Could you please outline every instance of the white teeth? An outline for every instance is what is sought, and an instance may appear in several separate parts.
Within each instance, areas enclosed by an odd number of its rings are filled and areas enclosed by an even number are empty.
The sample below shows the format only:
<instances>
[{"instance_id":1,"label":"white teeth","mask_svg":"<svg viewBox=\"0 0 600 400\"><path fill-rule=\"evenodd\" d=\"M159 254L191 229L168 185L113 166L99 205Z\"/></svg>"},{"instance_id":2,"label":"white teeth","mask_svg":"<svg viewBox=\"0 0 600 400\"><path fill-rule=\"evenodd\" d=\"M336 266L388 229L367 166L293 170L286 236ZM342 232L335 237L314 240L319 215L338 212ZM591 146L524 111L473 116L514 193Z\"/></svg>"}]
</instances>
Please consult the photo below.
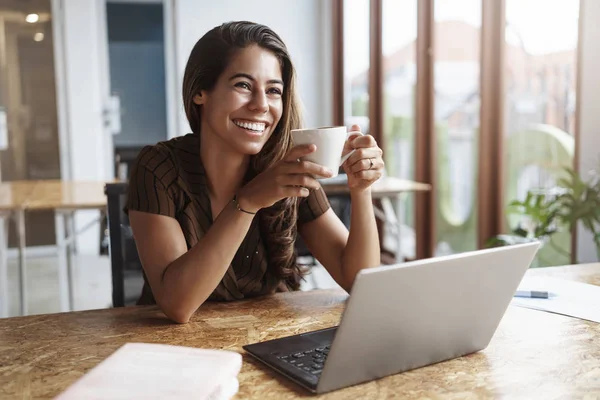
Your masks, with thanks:
<instances>
[{"instance_id":1,"label":"white teeth","mask_svg":"<svg viewBox=\"0 0 600 400\"><path fill-rule=\"evenodd\" d=\"M235 124L243 128L248 129L259 132L261 132L265 130L265 124L263 123L251 123L238 121L234 121Z\"/></svg>"}]
</instances>

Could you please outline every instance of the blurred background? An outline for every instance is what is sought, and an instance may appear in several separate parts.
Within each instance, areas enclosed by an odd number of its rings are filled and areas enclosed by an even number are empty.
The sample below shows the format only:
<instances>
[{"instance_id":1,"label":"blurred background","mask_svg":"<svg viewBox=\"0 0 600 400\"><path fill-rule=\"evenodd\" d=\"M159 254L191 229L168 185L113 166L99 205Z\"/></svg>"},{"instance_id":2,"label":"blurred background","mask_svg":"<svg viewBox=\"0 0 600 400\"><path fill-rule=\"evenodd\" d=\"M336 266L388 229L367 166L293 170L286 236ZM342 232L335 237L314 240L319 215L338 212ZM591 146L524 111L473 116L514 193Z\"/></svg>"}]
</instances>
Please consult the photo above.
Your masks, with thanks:
<instances>
[{"instance_id":1,"label":"blurred background","mask_svg":"<svg viewBox=\"0 0 600 400\"><path fill-rule=\"evenodd\" d=\"M114 290L122 280L132 299L139 293L139 263L135 264L135 247L123 216L108 218L110 198L104 183L126 180L130 166L142 147L190 132L181 103L180 87L189 52L197 40L210 29L228 20L248 20L268 25L284 39L295 63L307 127L356 123L378 140L384 151L388 176L432 185L429 192L403 194L402 207L391 211L382 201L381 250L394 262L462 252L489 246L491 241L544 240L544 246L534 264L538 267L598 261L597 213L599 213L600 115L594 108L600 101L600 2L591 0L223 0L0 0L0 283L5 316L114 306ZM126 278L130 257L138 276L130 285ZM112 195L117 210L124 193L121 185ZM331 199L343 218L345 200ZM311 280L306 288L329 284Z\"/></svg>"}]
</instances>

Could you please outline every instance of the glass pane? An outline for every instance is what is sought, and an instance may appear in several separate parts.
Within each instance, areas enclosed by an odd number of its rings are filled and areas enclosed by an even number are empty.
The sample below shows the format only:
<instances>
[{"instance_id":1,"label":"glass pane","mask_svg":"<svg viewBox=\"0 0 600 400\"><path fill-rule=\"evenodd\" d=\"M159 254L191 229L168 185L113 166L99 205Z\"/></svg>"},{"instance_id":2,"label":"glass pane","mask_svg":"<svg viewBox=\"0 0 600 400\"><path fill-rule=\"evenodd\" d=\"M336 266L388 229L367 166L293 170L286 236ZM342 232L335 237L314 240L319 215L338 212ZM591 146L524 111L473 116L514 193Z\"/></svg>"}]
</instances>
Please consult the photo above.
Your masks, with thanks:
<instances>
[{"instance_id":1,"label":"glass pane","mask_svg":"<svg viewBox=\"0 0 600 400\"><path fill-rule=\"evenodd\" d=\"M344 97L345 123L348 127L354 124L359 124L363 132L368 133L369 121L368 115L369 103L369 49L369 0L344 0L344 89L345 93Z\"/></svg>"},{"instance_id":2,"label":"glass pane","mask_svg":"<svg viewBox=\"0 0 600 400\"><path fill-rule=\"evenodd\" d=\"M523 200L529 190L546 192L556 186L557 180L565 174L563 166L573 166L576 98L576 61L578 34L579 0L507 0L506 7L505 64L505 185L505 205L516 199ZM555 234L552 243L544 247L539 254L538 261L540 265L561 265L569 263L570 236L567 231ZM523 218L511 215L506 222L511 229L516 227ZM543 18L540 18L540 9L544 10Z\"/></svg>"},{"instance_id":3,"label":"glass pane","mask_svg":"<svg viewBox=\"0 0 600 400\"><path fill-rule=\"evenodd\" d=\"M481 0L436 1L434 10L435 26L434 80L435 122L437 141L437 152L435 161L436 173L436 230L437 244L434 254L441 255L474 250L477 246L477 212L476 205L478 170L477 140L479 131L480 91Z\"/></svg>"},{"instance_id":4,"label":"glass pane","mask_svg":"<svg viewBox=\"0 0 600 400\"><path fill-rule=\"evenodd\" d=\"M6 120L5 129L0 134L4 138L0 152L0 181L52 179L60 178L60 160L54 64L54 46L52 25L51 4L50 0L16 1L0 1L0 119ZM26 220L27 246L51 245L55 243L54 216L52 212L29 213ZM14 246L17 242L12 231L9 246Z\"/></svg>"},{"instance_id":5,"label":"glass pane","mask_svg":"<svg viewBox=\"0 0 600 400\"><path fill-rule=\"evenodd\" d=\"M417 32L417 0L383 0L383 28L382 37L384 80L384 155L386 163L386 171L388 175L405 179L414 179L415 161L414 157L415 151L414 130L416 84L416 56L415 52ZM406 199L402 217L402 255L406 258L415 258L414 203L414 195L409 195ZM393 227L388 224L386 227L384 247L396 253L397 245L395 239L398 227Z\"/></svg>"}]
</instances>

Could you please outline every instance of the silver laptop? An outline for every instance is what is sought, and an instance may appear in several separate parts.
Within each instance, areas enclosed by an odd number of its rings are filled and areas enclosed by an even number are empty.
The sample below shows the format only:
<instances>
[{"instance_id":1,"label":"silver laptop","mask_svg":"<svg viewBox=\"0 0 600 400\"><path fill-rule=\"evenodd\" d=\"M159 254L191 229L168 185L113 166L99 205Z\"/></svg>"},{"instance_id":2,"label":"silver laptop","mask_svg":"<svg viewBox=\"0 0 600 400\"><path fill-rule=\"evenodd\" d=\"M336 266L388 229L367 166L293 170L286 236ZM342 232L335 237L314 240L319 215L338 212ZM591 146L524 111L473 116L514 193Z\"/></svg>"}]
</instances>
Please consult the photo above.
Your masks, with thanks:
<instances>
[{"instance_id":1,"label":"silver laptop","mask_svg":"<svg viewBox=\"0 0 600 400\"><path fill-rule=\"evenodd\" d=\"M262 362L314 393L323 393L477 352L487 347L524 275L539 248L539 242L489 249L363 270L357 276L339 326L322 330L244 346L245 350Z\"/></svg>"}]
</instances>

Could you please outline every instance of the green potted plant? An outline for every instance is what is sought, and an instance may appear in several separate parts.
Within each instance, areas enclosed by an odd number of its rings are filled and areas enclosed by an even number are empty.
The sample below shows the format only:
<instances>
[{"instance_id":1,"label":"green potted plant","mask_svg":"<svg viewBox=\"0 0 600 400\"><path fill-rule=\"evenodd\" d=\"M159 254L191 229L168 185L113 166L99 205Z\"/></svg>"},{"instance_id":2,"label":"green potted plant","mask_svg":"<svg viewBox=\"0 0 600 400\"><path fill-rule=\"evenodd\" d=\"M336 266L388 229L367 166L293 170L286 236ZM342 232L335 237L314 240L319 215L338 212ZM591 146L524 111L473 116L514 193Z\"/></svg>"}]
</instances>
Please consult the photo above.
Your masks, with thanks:
<instances>
[{"instance_id":1,"label":"green potted plant","mask_svg":"<svg viewBox=\"0 0 600 400\"><path fill-rule=\"evenodd\" d=\"M512 215L517 215L519 219L517 226L508 234L495 236L488 241L488 246L499 246L518 243L533 240L539 240L545 245L551 245L557 252L569 254L567 250L561 248L552 241L553 235L562 230L574 231L579 221L592 234L598 256L600 260L600 179L596 171L592 171L593 178L586 183L573 168L565 168L566 176L558 180L556 188L550 189L529 190L525 199L512 201L508 206L507 212ZM573 262L577 263L576 257L571 257Z\"/></svg>"}]
</instances>

